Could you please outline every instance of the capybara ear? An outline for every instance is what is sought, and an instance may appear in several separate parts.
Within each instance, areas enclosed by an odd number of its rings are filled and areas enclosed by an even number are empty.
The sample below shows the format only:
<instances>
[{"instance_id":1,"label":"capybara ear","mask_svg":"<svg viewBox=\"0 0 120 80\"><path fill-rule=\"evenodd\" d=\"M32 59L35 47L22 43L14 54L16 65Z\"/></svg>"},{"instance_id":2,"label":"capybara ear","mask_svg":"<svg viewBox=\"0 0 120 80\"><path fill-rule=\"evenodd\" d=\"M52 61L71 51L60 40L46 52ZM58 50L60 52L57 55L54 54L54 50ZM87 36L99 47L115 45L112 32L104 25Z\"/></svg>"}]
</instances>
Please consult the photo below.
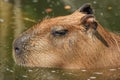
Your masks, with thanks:
<instances>
[{"instance_id":1,"label":"capybara ear","mask_svg":"<svg viewBox=\"0 0 120 80\"><path fill-rule=\"evenodd\" d=\"M79 11L84 13L87 14L93 14L93 10L90 3L85 3L87 4L82 5L79 10Z\"/></svg>"},{"instance_id":2,"label":"capybara ear","mask_svg":"<svg viewBox=\"0 0 120 80\"><path fill-rule=\"evenodd\" d=\"M86 30L86 31L90 29L96 30L98 25L97 21L96 21L94 16L90 14L88 15L87 15L82 18L81 19L82 26L83 24L84 26Z\"/></svg>"}]
</instances>

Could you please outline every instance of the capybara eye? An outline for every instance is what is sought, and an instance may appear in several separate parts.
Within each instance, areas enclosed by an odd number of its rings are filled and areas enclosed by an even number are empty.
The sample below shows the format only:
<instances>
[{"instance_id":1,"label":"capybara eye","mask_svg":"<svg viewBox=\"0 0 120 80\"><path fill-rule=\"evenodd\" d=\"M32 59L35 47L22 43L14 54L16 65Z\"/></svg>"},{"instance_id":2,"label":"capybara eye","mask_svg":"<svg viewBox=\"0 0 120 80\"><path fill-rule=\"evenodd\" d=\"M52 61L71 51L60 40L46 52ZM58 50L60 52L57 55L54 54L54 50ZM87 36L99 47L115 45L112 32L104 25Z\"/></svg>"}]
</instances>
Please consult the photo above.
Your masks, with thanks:
<instances>
[{"instance_id":1,"label":"capybara eye","mask_svg":"<svg viewBox=\"0 0 120 80\"><path fill-rule=\"evenodd\" d=\"M62 36L67 35L65 34L69 31L66 29L62 30L59 30L55 31L57 30L52 30L52 35L55 36Z\"/></svg>"}]
</instances>

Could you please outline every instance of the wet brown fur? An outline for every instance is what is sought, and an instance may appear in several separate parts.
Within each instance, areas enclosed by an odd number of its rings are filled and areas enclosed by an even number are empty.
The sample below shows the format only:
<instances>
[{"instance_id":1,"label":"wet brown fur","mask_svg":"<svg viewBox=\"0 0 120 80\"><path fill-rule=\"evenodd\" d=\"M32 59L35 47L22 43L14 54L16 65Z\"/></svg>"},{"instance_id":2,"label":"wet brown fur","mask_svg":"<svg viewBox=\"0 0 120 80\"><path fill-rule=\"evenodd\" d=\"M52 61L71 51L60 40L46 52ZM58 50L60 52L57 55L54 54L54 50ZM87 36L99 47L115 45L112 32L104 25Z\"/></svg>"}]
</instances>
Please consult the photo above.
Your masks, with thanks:
<instances>
[{"instance_id":1,"label":"wet brown fur","mask_svg":"<svg viewBox=\"0 0 120 80\"><path fill-rule=\"evenodd\" d=\"M111 67L111 66L115 67L120 66L120 36L106 30L101 26L95 18L94 18L98 25L96 30L93 30L91 27L87 32L86 30L83 23L82 22L82 18L88 15L78 11L78 10L73 13L73 14L66 16L62 16L54 18L46 19L34 26L25 32L18 38L17 37L16 42L17 40L25 37L26 38L23 45L21 54L18 55L14 54L14 58L16 62L17 63L21 65L32 67L46 67L65 68L70 68L75 69L88 68L86 69L92 68L96 68ZM66 35L62 36L54 36L51 34L51 30L52 28L63 29L67 29L68 31L68 33ZM26 37L27 35L27 39Z\"/></svg>"}]
</instances>

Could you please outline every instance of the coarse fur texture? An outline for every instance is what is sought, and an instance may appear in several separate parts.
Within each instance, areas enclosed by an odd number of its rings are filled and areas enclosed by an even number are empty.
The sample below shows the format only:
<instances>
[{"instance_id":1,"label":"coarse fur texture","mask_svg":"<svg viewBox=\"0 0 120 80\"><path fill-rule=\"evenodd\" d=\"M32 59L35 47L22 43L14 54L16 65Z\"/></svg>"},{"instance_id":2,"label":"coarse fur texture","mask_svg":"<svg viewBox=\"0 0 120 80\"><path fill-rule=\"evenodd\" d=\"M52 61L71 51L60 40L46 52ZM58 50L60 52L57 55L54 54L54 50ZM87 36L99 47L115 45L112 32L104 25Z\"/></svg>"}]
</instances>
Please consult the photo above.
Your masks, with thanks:
<instances>
[{"instance_id":1,"label":"coarse fur texture","mask_svg":"<svg viewBox=\"0 0 120 80\"><path fill-rule=\"evenodd\" d=\"M80 69L85 68L87 69L96 68L115 67L120 66L120 36L104 29L95 18L93 14L93 11L90 5L91 4L86 4L81 7L81 8L70 15L57 17L55 18L46 19L39 23L34 26L22 34L16 39L15 40L13 45L14 51L13 55L16 63L24 66L33 67L45 67L74 69Z\"/></svg>"}]
</instances>

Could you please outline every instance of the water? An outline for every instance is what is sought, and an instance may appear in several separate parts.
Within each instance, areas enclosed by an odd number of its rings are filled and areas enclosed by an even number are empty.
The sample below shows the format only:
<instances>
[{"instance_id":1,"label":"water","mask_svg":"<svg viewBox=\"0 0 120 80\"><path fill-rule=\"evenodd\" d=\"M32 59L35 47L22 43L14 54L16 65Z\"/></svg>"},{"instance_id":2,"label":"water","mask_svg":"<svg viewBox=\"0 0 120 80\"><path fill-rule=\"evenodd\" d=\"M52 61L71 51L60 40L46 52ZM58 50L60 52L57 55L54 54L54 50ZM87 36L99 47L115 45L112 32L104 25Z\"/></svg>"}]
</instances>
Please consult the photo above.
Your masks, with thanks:
<instances>
[{"instance_id":1,"label":"water","mask_svg":"<svg viewBox=\"0 0 120 80\"><path fill-rule=\"evenodd\" d=\"M52 17L66 15L71 13L75 10L79 8L83 3L88 3L88 2L92 4L95 10L95 15L96 17L103 26L109 30L118 33L120 33L120 28L119 24L120 18L120 5L119 7L120 1L116 0L70 0L0 0L0 80L120 80L120 68L113 68L89 70L66 70L58 69L38 68L29 68L16 65L13 60L12 53L12 43L15 37L19 36L18 35L26 30L38 22L47 17ZM70 5L71 7L71 9L70 10L64 9L65 5Z\"/></svg>"}]
</instances>

